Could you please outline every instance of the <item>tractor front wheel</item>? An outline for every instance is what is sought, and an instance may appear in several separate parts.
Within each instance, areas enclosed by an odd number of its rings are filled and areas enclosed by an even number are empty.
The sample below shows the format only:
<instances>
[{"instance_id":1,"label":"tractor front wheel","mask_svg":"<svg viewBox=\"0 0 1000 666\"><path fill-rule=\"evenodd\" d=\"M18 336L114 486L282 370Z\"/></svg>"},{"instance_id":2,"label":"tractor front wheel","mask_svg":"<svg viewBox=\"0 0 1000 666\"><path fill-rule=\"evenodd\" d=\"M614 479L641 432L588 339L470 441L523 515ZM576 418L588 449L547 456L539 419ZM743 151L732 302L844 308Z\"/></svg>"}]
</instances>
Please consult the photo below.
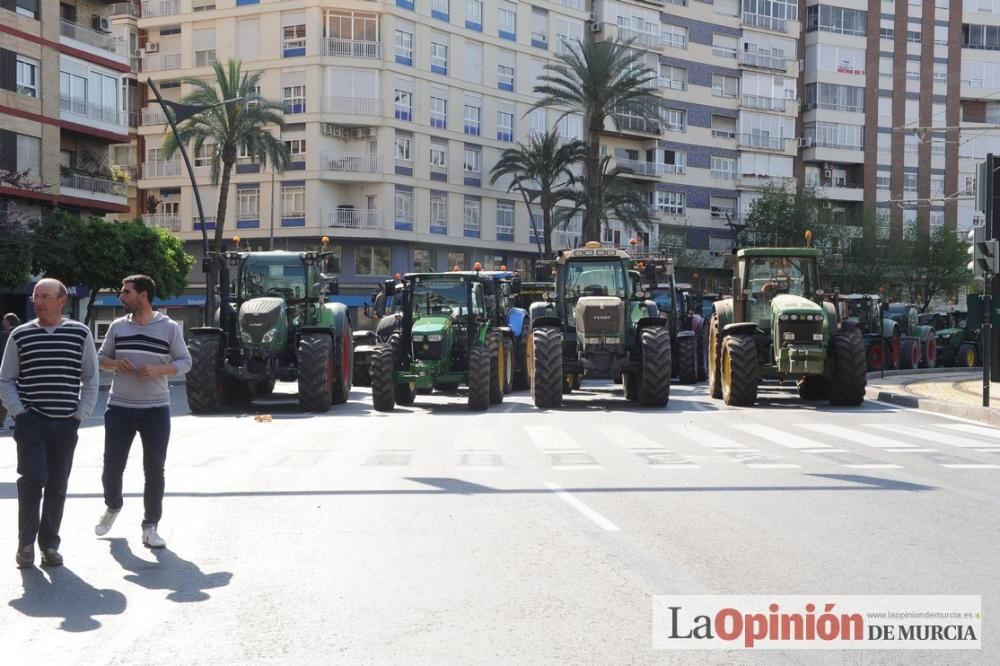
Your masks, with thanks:
<instances>
[{"instance_id":1,"label":"tractor front wheel","mask_svg":"<svg viewBox=\"0 0 1000 666\"><path fill-rule=\"evenodd\" d=\"M562 334L557 328L539 328L532 331L533 341L533 366L531 388L531 393L535 406L539 408L556 408L561 406L563 377L562 366Z\"/></svg>"},{"instance_id":2,"label":"tractor front wheel","mask_svg":"<svg viewBox=\"0 0 1000 666\"><path fill-rule=\"evenodd\" d=\"M977 366L977 356L978 355L977 348L974 344L968 343L961 343L958 353L958 366L970 368Z\"/></svg>"},{"instance_id":3,"label":"tractor front wheel","mask_svg":"<svg viewBox=\"0 0 1000 666\"><path fill-rule=\"evenodd\" d=\"M219 373L222 362L221 338L214 335L196 335L189 346L189 351L192 361L192 365L185 378L187 398L192 414L216 413L222 410L226 401L224 377Z\"/></svg>"},{"instance_id":4,"label":"tractor front wheel","mask_svg":"<svg viewBox=\"0 0 1000 666\"><path fill-rule=\"evenodd\" d=\"M505 345L501 335L497 333L491 333L488 338L489 343L490 363L490 396L489 400L490 404L498 404L502 402L504 393L504 384L506 372L505 365L506 360Z\"/></svg>"},{"instance_id":5,"label":"tractor front wheel","mask_svg":"<svg viewBox=\"0 0 1000 666\"><path fill-rule=\"evenodd\" d=\"M696 337L692 336L678 338L677 345L677 353L678 357L675 361L678 368L678 378L680 383L685 384L693 384L697 382L698 376L698 342Z\"/></svg>"},{"instance_id":6,"label":"tractor front wheel","mask_svg":"<svg viewBox=\"0 0 1000 666\"><path fill-rule=\"evenodd\" d=\"M395 405L395 389L394 382L395 360L392 345L385 344L375 348L371 353L369 362L373 403L374 409L381 412L392 411Z\"/></svg>"},{"instance_id":7,"label":"tractor front wheel","mask_svg":"<svg viewBox=\"0 0 1000 666\"><path fill-rule=\"evenodd\" d=\"M668 404L670 392L671 370L671 353L670 334L668 329L664 327L642 329L641 341L642 347L638 392L639 404L646 407L662 407Z\"/></svg>"},{"instance_id":8,"label":"tractor front wheel","mask_svg":"<svg viewBox=\"0 0 1000 666\"><path fill-rule=\"evenodd\" d=\"M337 357L336 369L332 389L332 404L344 404L349 398L350 390L352 386L354 353L353 352L353 339L350 324L345 321L345 327L340 333L339 353Z\"/></svg>"},{"instance_id":9,"label":"tractor front wheel","mask_svg":"<svg viewBox=\"0 0 1000 666\"><path fill-rule=\"evenodd\" d=\"M900 368L905 370L917 368L920 360L920 351L918 341L914 338L907 337L901 340L900 349Z\"/></svg>"},{"instance_id":10,"label":"tractor front wheel","mask_svg":"<svg viewBox=\"0 0 1000 666\"><path fill-rule=\"evenodd\" d=\"M801 378L798 382L797 385L799 396L802 400L824 400L828 398L829 392L825 377L821 375L812 375Z\"/></svg>"},{"instance_id":11,"label":"tractor front wheel","mask_svg":"<svg viewBox=\"0 0 1000 666\"><path fill-rule=\"evenodd\" d=\"M697 335L697 381L705 381L708 377L708 332L704 322Z\"/></svg>"},{"instance_id":12,"label":"tractor front wheel","mask_svg":"<svg viewBox=\"0 0 1000 666\"><path fill-rule=\"evenodd\" d=\"M307 410L317 412L327 412L333 400L333 385L336 366L333 341L329 334L307 333L301 337L298 350L298 388L300 405Z\"/></svg>"},{"instance_id":13,"label":"tractor front wheel","mask_svg":"<svg viewBox=\"0 0 1000 666\"><path fill-rule=\"evenodd\" d=\"M925 343L921 345L922 348L921 359L919 367L924 368L934 368L936 364L937 351L936 346L936 340L934 337L930 337Z\"/></svg>"},{"instance_id":14,"label":"tractor front wheel","mask_svg":"<svg viewBox=\"0 0 1000 666\"><path fill-rule=\"evenodd\" d=\"M489 347L482 346L470 349L469 356L468 387L469 388L468 405L469 409L479 411L489 409L491 389L494 383L491 369L492 361Z\"/></svg>"},{"instance_id":15,"label":"tractor front wheel","mask_svg":"<svg viewBox=\"0 0 1000 666\"><path fill-rule=\"evenodd\" d=\"M718 313L713 313L710 320L709 329L707 353L708 381L709 394L712 398L719 399L723 397L723 392L721 378L721 361L722 347L719 328Z\"/></svg>"},{"instance_id":16,"label":"tractor front wheel","mask_svg":"<svg viewBox=\"0 0 1000 666\"><path fill-rule=\"evenodd\" d=\"M864 400L866 385L866 370L864 345L860 339L847 335L833 334L828 352L831 356L831 370L829 380L829 400L832 405L845 406L860 406Z\"/></svg>"},{"instance_id":17,"label":"tractor front wheel","mask_svg":"<svg viewBox=\"0 0 1000 666\"><path fill-rule=\"evenodd\" d=\"M503 394L510 394L513 389L514 359L514 342L512 338L503 338L503 345L504 355Z\"/></svg>"},{"instance_id":18,"label":"tractor front wheel","mask_svg":"<svg viewBox=\"0 0 1000 666\"><path fill-rule=\"evenodd\" d=\"M513 390L522 390L530 388L530 379L527 364L528 355L527 352L529 331L523 331L521 336L516 345L515 363L513 373Z\"/></svg>"},{"instance_id":19,"label":"tractor front wheel","mask_svg":"<svg viewBox=\"0 0 1000 666\"><path fill-rule=\"evenodd\" d=\"M722 347L722 359L720 371L722 397L726 404L732 406L752 406L757 399L758 379L757 355L755 343L752 337L745 335L730 335L725 338Z\"/></svg>"}]
</instances>

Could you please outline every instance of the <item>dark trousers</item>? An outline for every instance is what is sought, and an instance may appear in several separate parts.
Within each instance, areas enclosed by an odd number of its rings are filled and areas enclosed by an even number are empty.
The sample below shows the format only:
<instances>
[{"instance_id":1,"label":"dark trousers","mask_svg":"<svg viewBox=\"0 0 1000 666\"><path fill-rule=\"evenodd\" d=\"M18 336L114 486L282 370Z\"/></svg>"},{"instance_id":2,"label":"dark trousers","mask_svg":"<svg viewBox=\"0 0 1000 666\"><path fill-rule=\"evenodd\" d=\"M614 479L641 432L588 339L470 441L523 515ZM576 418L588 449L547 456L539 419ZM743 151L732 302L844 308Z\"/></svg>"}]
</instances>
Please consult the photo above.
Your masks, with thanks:
<instances>
[{"instance_id":1,"label":"dark trousers","mask_svg":"<svg viewBox=\"0 0 1000 666\"><path fill-rule=\"evenodd\" d=\"M144 504L145 514L141 526L156 525L161 517L165 483L164 478L164 469L170 433L170 407L130 408L110 405L105 413L105 447L102 479L105 502L109 509L118 510L123 506L122 486L124 472L132 442L138 432L143 448L144 486Z\"/></svg>"},{"instance_id":2,"label":"dark trousers","mask_svg":"<svg viewBox=\"0 0 1000 666\"><path fill-rule=\"evenodd\" d=\"M32 545L36 538L41 549L58 548L60 544L59 531L63 515L68 483L78 436L79 422L74 418L51 418L30 410L16 417L14 435L17 451L17 473L19 546Z\"/></svg>"}]
</instances>

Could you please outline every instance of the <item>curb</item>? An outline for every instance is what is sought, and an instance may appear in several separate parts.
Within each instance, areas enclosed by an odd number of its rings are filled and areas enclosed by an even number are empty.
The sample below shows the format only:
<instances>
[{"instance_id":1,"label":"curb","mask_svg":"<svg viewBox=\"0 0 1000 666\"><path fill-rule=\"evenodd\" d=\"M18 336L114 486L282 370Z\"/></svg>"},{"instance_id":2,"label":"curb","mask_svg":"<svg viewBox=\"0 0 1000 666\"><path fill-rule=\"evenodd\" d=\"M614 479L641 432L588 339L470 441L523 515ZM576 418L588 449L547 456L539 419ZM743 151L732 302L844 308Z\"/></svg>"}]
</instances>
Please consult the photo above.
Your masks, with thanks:
<instances>
[{"instance_id":1,"label":"curb","mask_svg":"<svg viewBox=\"0 0 1000 666\"><path fill-rule=\"evenodd\" d=\"M904 392L887 390L875 387L868 387L866 391L866 399L889 403L908 408L917 409L978 421L990 425L1000 427L1000 409L978 406L966 405L920 397Z\"/></svg>"}]
</instances>

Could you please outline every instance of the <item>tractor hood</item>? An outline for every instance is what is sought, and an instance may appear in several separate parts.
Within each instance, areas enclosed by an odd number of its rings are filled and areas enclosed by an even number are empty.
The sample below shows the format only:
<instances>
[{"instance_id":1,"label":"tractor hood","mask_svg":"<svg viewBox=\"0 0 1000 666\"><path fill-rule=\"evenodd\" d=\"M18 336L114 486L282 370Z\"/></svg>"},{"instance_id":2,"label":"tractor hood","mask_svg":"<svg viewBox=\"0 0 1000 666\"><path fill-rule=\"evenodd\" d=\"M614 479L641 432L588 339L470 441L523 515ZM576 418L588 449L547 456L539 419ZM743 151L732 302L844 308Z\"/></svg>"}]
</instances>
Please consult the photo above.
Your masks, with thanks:
<instances>
[{"instance_id":1,"label":"tractor hood","mask_svg":"<svg viewBox=\"0 0 1000 666\"><path fill-rule=\"evenodd\" d=\"M275 297L262 297L245 301L240 307L238 318L241 339L245 342L259 344L270 344L282 341L287 331L287 322L284 299Z\"/></svg>"},{"instance_id":2,"label":"tractor hood","mask_svg":"<svg viewBox=\"0 0 1000 666\"><path fill-rule=\"evenodd\" d=\"M583 297L578 300L575 307L575 320L578 333L583 336L620 337L624 335L625 319L624 314L624 304L621 299L613 297L599 296L595 297Z\"/></svg>"},{"instance_id":3,"label":"tractor hood","mask_svg":"<svg viewBox=\"0 0 1000 666\"><path fill-rule=\"evenodd\" d=\"M442 315L430 315L428 316L422 316L416 319L412 327L412 335L432 335L449 333L453 325L450 317Z\"/></svg>"},{"instance_id":4,"label":"tractor hood","mask_svg":"<svg viewBox=\"0 0 1000 666\"><path fill-rule=\"evenodd\" d=\"M823 310L820 305L811 300L799 296L787 294L778 294L771 302L771 307L773 315L779 315L786 312L793 312L801 314L822 314Z\"/></svg>"}]
</instances>

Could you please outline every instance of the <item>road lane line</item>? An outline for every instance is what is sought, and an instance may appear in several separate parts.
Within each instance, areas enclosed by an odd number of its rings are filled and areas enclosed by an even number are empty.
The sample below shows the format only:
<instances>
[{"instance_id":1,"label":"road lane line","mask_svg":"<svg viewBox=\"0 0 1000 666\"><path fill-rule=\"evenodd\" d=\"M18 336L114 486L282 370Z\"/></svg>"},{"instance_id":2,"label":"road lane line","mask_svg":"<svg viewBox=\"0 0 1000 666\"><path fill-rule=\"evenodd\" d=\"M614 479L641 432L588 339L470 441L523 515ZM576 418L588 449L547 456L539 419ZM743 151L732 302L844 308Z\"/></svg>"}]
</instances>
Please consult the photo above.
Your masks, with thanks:
<instances>
[{"instance_id":1,"label":"road lane line","mask_svg":"<svg viewBox=\"0 0 1000 666\"><path fill-rule=\"evenodd\" d=\"M945 444L962 448L975 448L983 446L982 442L977 442L961 436L933 431L928 431L927 429L900 425L878 425L872 424L867 427L903 434L913 438L926 441L937 444Z\"/></svg>"},{"instance_id":2,"label":"road lane line","mask_svg":"<svg viewBox=\"0 0 1000 666\"><path fill-rule=\"evenodd\" d=\"M844 466L848 468L859 469L901 469L903 466L892 464L886 464L878 463L876 464L845 464Z\"/></svg>"},{"instance_id":3,"label":"road lane line","mask_svg":"<svg viewBox=\"0 0 1000 666\"><path fill-rule=\"evenodd\" d=\"M893 453L936 453L939 451L935 449L925 448L899 448L893 449L887 448L882 451Z\"/></svg>"},{"instance_id":4,"label":"road lane line","mask_svg":"<svg viewBox=\"0 0 1000 666\"><path fill-rule=\"evenodd\" d=\"M574 508L602 529L609 531L621 531L618 527L608 519L575 497L556 483L546 482L545 486L561 499Z\"/></svg>"},{"instance_id":5,"label":"road lane line","mask_svg":"<svg viewBox=\"0 0 1000 666\"><path fill-rule=\"evenodd\" d=\"M1000 465L994 464L941 464L942 467L953 469L1000 469Z\"/></svg>"},{"instance_id":6,"label":"road lane line","mask_svg":"<svg viewBox=\"0 0 1000 666\"><path fill-rule=\"evenodd\" d=\"M897 449L906 448L917 448L915 445L853 429L826 423L803 423L798 426L817 432L874 448L882 449L889 448Z\"/></svg>"},{"instance_id":7,"label":"road lane line","mask_svg":"<svg viewBox=\"0 0 1000 666\"><path fill-rule=\"evenodd\" d=\"M691 424L686 424L682 425L667 425L666 428L673 433L685 439L705 447L715 449L725 448L736 449L744 449L749 448L744 444L728 438L715 432L710 431Z\"/></svg>"},{"instance_id":8,"label":"road lane line","mask_svg":"<svg viewBox=\"0 0 1000 666\"><path fill-rule=\"evenodd\" d=\"M765 425L749 424L735 425L733 427L748 434L782 446L794 449L822 449L834 448L829 445L782 430Z\"/></svg>"}]
</instances>

